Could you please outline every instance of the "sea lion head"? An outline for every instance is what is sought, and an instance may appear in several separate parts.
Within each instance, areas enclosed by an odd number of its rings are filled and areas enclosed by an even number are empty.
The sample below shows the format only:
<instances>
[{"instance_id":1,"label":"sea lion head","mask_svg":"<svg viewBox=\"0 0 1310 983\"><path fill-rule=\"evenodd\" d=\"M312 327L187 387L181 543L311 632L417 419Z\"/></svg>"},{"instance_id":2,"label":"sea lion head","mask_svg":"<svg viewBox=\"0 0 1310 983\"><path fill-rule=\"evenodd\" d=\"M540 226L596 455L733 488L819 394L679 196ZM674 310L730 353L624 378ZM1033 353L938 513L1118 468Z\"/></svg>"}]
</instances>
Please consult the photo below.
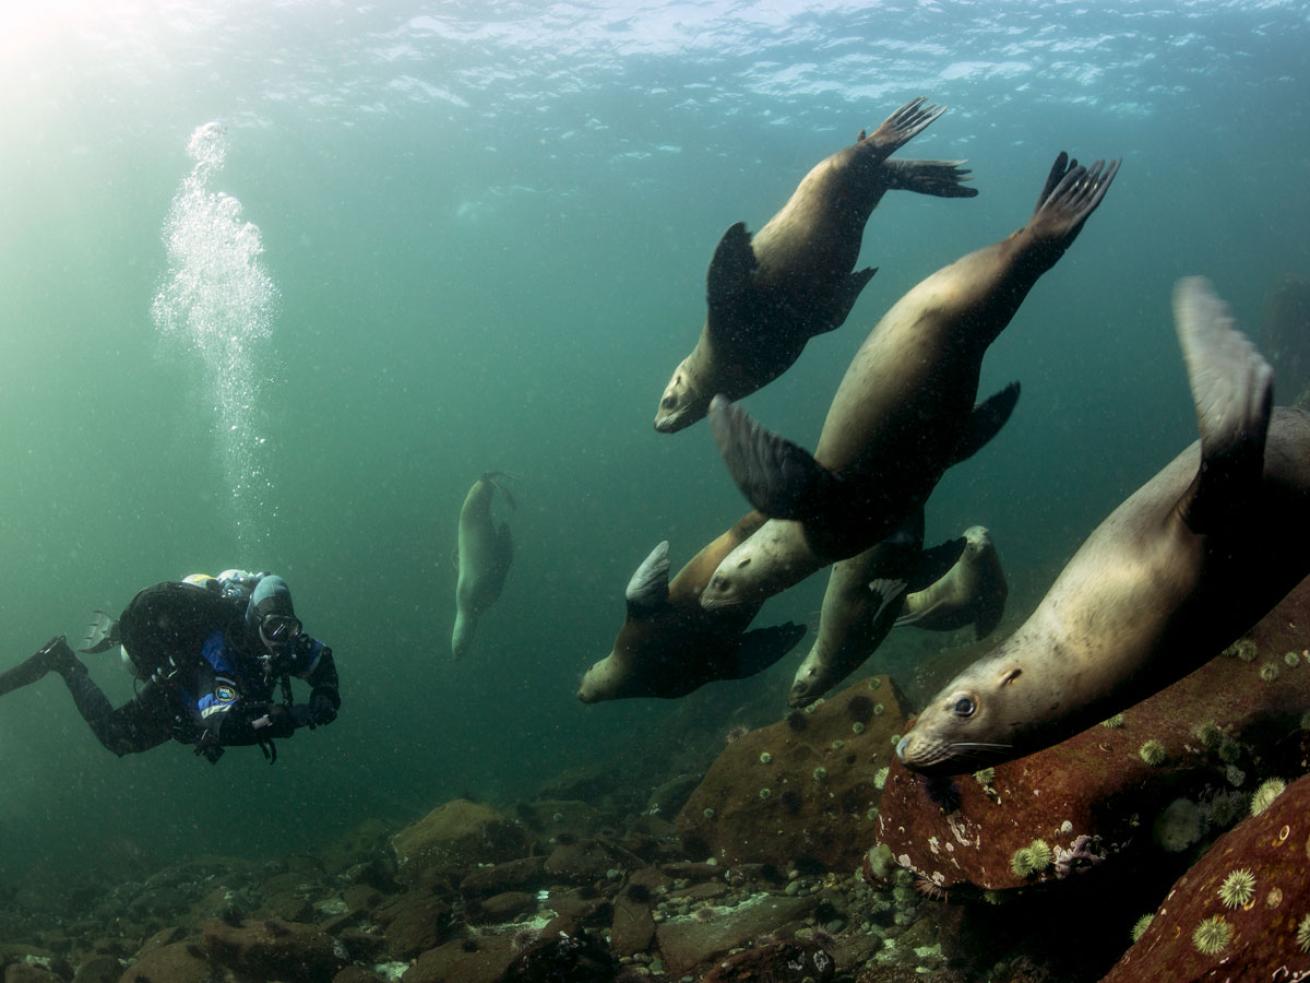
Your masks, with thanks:
<instances>
[{"instance_id":1,"label":"sea lion head","mask_svg":"<svg viewBox=\"0 0 1310 983\"><path fill-rule=\"evenodd\" d=\"M689 366L689 360L684 359L675 370L662 395L654 421L655 430L662 433L676 432L700 420L707 414L710 398L699 390Z\"/></svg>"},{"instance_id":2,"label":"sea lion head","mask_svg":"<svg viewBox=\"0 0 1310 983\"><path fill-rule=\"evenodd\" d=\"M717 566L700 595L700 603L704 609L712 611L748 603L761 604L764 600L788 586L788 565L774 561L777 546L776 537L777 530L766 525L736 546Z\"/></svg>"},{"instance_id":3,"label":"sea lion head","mask_svg":"<svg viewBox=\"0 0 1310 983\"><path fill-rule=\"evenodd\" d=\"M965 540L965 551L971 554L978 554L993 548L989 530L985 527L977 525L970 527L964 531L963 536Z\"/></svg>"},{"instance_id":4,"label":"sea lion head","mask_svg":"<svg viewBox=\"0 0 1310 983\"><path fill-rule=\"evenodd\" d=\"M1029 698L1022 683L1023 669L1018 660L1004 648L966 669L928 703L909 732L897 743L896 754L907 768L925 774L957 774L974 771L1015 757L1015 734L1027 724Z\"/></svg>"},{"instance_id":5,"label":"sea lion head","mask_svg":"<svg viewBox=\"0 0 1310 983\"><path fill-rule=\"evenodd\" d=\"M658 544L632 575L625 591L626 616L609 655L592 665L583 676L577 695L580 701L588 704L604 700L656 695L655 678L666 661L659 658L661 646L667 644L667 631L662 631L669 616L669 543L665 541Z\"/></svg>"}]
</instances>

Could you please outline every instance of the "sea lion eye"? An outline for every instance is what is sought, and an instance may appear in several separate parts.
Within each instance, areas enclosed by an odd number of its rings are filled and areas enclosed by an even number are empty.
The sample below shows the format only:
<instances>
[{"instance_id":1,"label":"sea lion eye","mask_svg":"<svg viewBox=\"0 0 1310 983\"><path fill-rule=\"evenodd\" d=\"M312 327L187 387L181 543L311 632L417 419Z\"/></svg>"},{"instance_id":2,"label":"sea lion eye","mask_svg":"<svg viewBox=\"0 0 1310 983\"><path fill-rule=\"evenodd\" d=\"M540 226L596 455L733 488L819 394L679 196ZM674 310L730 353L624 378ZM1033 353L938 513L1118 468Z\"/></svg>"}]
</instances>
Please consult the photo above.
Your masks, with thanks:
<instances>
[{"instance_id":1,"label":"sea lion eye","mask_svg":"<svg viewBox=\"0 0 1310 983\"><path fill-rule=\"evenodd\" d=\"M673 409L676 405L676 397L671 394L664 397L661 401L662 408L666 409Z\"/></svg>"},{"instance_id":2,"label":"sea lion eye","mask_svg":"<svg viewBox=\"0 0 1310 983\"><path fill-rule=\"evenodd\" d=\"M967 696L960 696L954 703L952 707L952 712L957 716L963 718L971 717L976 712L976 705L973 699Z\"/></svg>"}]
</instances>

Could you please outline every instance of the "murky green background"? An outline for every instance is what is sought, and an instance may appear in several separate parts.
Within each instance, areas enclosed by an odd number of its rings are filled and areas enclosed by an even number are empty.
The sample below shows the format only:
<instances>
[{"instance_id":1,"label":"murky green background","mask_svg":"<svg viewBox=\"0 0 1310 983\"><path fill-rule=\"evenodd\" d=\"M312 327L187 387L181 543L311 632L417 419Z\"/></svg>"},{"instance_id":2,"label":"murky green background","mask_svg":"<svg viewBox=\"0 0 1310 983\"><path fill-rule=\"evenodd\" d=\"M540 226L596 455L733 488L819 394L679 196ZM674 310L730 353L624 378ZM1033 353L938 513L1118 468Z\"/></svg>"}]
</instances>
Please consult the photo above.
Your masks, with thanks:
<instances>
[{"instance_id":1,"label":"murky green background","mask_svg":"<svg viewBox=\"0 0 1310 983\"><path fill-rule=\"evenodd\" d=\"M580 672L609 650L630 571L664 537L677 565L745 510L702 425L671 437L650 428L658 396L703 318L704 269L720 233L735 220L762 226L809 167L918 93L952 108L902 155L969 158L981 196L968 202L891 195L870 221L862 261L882 267L842 330L814 341L794 370L749 402L761 421L811 446L847 360L886 307L927 273L1023 224L1056 151L1125 158L1113 192L1064 261L1042 281L985 362L984 391L1022 379L1019 411L993 447L948 475L928 507L930 540L979 522L991 527L1011 577L1010 625L1029 611L1078 542L1117 502L1193 437L1193 415L1167 309L1174 277L1205 272L1252 331L1282 275L1310 276L1310 137L1303 58L1310 36L1304 5L1292 3L690 3L162 3L86 1L0 14L0 665L16 663L57 631L77 635L92 607L118 609L145 583L237 565L283 572L309 629L336 648L345 707L334 727L285 742L275 769L250 749L211 767L177 744L118 761L97 745L55 677L0 702L0 875L106 863L123 854L293 851L371 815L409 817L461 792L509 803L567 767L607 758L627 741L649 740L679 710L715 727L736 694L697 693L688 708L648 702L581 707L572 695ZM268 339L247 338L238 374L259 392L234 435L217 424L224 394L183 330L164 337L150 312L172 269L162 236L171 203L193 166L186 144L196 127L222 120L228 157L207 187L234 196L262 237L261 267L277 290ZM455 518L468 484L490 468L515 474L517 561L467 663L450 662ZM822 575L770 603L757 623L817 619ZM898 634L877 657L902 672L943 643ZM804 644L749 693L782 701ZM117 701L130 696L131 680L102 656L91 670ZM259 475L237 494L231 461Z\"/></svg>"}]
</instances>

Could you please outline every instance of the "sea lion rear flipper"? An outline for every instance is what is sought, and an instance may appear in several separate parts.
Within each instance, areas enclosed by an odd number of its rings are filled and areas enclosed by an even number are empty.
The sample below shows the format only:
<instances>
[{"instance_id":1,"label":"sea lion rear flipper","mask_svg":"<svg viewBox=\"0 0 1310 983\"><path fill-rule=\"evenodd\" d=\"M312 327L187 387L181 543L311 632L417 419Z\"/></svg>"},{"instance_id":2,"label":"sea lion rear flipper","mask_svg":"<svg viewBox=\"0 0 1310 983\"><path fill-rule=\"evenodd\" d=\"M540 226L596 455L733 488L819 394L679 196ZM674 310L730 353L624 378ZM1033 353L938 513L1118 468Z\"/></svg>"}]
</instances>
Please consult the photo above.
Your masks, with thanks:
<instances>
[{"instance_id":1,"label":"sea lion rear flipper","mask_svg":"<svg viewBox=\"0 0 1310 983\"><path fill-rule=\"evenodd\" d=\"M834 306L829 320L815 331L815 335L825 333L836 329L844 323L863 289L877 272L877 268L870 267L856 271L849 275L834 299Z\"/></svg>"},{"instance_id":2,"label":"sea lion rear flipper","mask_svg":"<svg viewBox=\"0 0 1310 983\"><path fill-rule=\"evenodd\" d=\"M821 514L839 506L842 492L840 478L817 462L808 452L787 440L768 431L753 420L738 406L717 394L711 402L709 417L712 432L731 475L739 488L754 508L769 517L801 520Z\"/></svg>"},{"instance_id":3,"label":"sea lion rear flipper","mask_svg":"<svg viewBox=\"0 0 1310 983\"><path fill-rule=\"evenodd\" d=\"M970 180L971 170L963 166L966 162L962 160L949 161L939 160L886 160L882 165L886 187L890 190L904 190L939 197L977 197L978 189L962 183Z\"/></svg>"},{"instance_id":4,"label":"sea lion rear flipper","mask_svg":"<svg viewBox=\"0 0 1310 983\"><path fill-rule=\"evenodd\" d=\"M771 667L795 647L807 630L805 625L788 622L783 624L749 631L742 636L736 655L736 672L731 678L742 679L755 675Z\"/></svg>"},{"instance_id":5,"label":"sea lion rear flipper","mask_svg":"<svg viewBox=\"0 0 1310 983\"><path fill-rule=\"evenodd\" d=\"M751 237L744 222L738 222L731 226L722 236L716 248L707 272L707 301L709 312L708 323L712 329L718 320L717 315L731 309L737 305L741 296L751 285L751 279L758 265L751 243Z\"/></svg>"},{"instance_id":6,"label":"sea lion rear flipper","mask_svg":"<svg viewBox=\"0 0 1310 983\"><path fill-rule=\"evenodd\" d=\"M1020 395L1020 384L1016 380L974 407L965 432L955 450L951 463L956 464L969 458L994 438L1009 419Z\"/></svg>"},{"instance_id":7,"label":"sea lion rear flipper","mask_svg":"<svg viewBox=\"0 0 1310 983\"><path fill-rule=\"evenodd\" d=\"M883 157L888 156L913 138L946 111L946 107L927 104L925 97L916 97L896 110L869 136L860 135L859 143L872 145Z\"/></svg>"},{"instance_id":8,"label":"sea lion rear flipper","mask_svg":"<svg viewBox=\"0 0 1310 983\"><path fill-rule=\"evenodd\" d=\"M922 591L947 574L963 554L968 540L962 536L944 542L922 551L916 569L908 579L908 588L910 592Z\"/></svg>"},{"instance_id":9,"label":"sea lion rear flipper","mask_svg":"<svg viewBox=\"0 0 1310 983\"><path fill-rule=\"evenodd\" d=\"M83 647L77 650L85 654L93 654L103 652L115 646L120 644L118 620L99 608L93 612L93 620L87 628L83 641Z\"/></svg>"},{"instance_id":10,"label":"sea lion rear flipper","mask_svg":"<svg viewBox=\"0 0 1310 983\"><path fill-rule=\"evenodd\" d=\"M1201 463L1197 475L1180 500L1178 510L1190 529L1198 533L1207 533L1246 502L1262 476L1265 444L1273 397L1273 370L1251 343L1235 326L1228 309L1204 278L1192 277L1180 280L1175 287L1173 301L1176 329L1183 353L1196 410L1201 441Z\"/></svg>"}]
</instances>

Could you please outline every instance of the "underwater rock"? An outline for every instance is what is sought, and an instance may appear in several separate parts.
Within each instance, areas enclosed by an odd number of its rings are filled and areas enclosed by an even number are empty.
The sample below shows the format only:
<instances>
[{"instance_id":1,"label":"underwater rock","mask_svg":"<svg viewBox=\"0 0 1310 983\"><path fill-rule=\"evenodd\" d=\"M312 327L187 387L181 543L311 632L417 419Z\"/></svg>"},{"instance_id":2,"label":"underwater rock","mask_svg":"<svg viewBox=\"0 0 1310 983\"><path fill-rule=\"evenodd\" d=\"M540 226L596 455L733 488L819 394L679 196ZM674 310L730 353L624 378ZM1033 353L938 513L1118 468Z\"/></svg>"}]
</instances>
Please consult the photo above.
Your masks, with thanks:
<instances>
[{"instance_id":1,"label":"underwater rock","mask_svg":"<svg viewBox=\"0 0 1310 983\"><path fill-rule=\"evenodd\" d=\"M155 948L130 965L120 978L120 983L211 983L222 976L219 970L210 965L200 947L194 943L176 942Z\"/></svg>"},{"instance_id":2,"label":"underwater rock","mask_svg":"<svg viewBox=\"0 0 1310 983\"><path fill-rule=\"evenodd\" d=\"M24 963L12 963L4 969L3 979L4 983L62 983L62 977L41 966Z\"/></svg>"},{"instance_id":3,"label":"underwater rock","mask_svg":"<svg viewBox=\"0 0 1310 983\"><path fill-rule=\"evenodd\" d=\"M516 954L510 936L487 935L474 938L454 940L420 955L401 978L403 983L498 983Z\"/></svg>"},{"instance_id":4,"label":"underwater rock","mask_svg":"<svg viewBox=\"0 0 1310 983\"><path fill-rule=\"evenodd\" d=\"M382 983L383 977L371 971L358 966L347 966L333 977L331 983Z\"/></svg>"},{"instance_id":5,"label":"underwater rock","mask_svg":"<svg viewBox=\"0 0 1310 983\"><path fill-rule=\"evenodd\" d=\"M96 955L87 959L79 965L71 983L116 983L121 976L123 967L119 959L109 955Z\"/></svg>"},{"instance_id":6,"label":"underwater rock","mask_svg":"<svg viewBox=\"0 0 1310 983\"><path fill-rule=\"evenodd\" d=\"M540 940L515 957L498 983L614 983L618 970L618 965L610 953L600 944L590 937L562 934Z\"/></svg>"},{"instance_id":7,"label":"underwater rock","mask_svg":"<svg viewBox=\"0 0 1310 983\"><path fill-rule=\"evenodd\" d=\"M1130 709L1051 748L974 774L927 780L893 763L882 797L875 839L887 845L898 863L941 887L964 885L997 890L1055 881L1153 849L1182 850L1235 822L1260 777L1293 777L1307 770L1300 729L1303 714L1310 706L1310 665L1301 655L1310 623L1310 579L1299 585L1239 643L1181 680ZM1045 846L1035 866L1023 852L1039 841ZM1189 800L1196 808L1180 807L1178 800Z\"/></svg>"},{"instance_id":8,"label":"underwater rock","mask_svg":"<svg viewBox=\"0 0 1310 983\"><path fill-rule=\"evenodd\" d=\"M713 969L702 978L702 983L795 983L805 979L821 983L832 980L835 970L835 959L818 944L795 941L785 941L768 944L736 954L718 962Z\"/></svg>"},{"instance_id":9,"label":"underwater rock","mask_svg":"<svg viewBox=\"0 0 1310 983\"><path fill-rule=\"evenodd\" d=\"M648 950L655 936L656 926L652 916L652 894L646 887L630 885L613 901L613 915L611 925L611 950L618 955L625 956Z\"/></svg>"},{"instance_id":10,"label":"underwater rock","mask_svg":"<svg viewBox=\"0 0 1310 983\"><path fill-rule=\"evenodd\" d=\"M544 870L554 881L578 884L586 884L605 879L608 871L619 866L639 866L631 862L633 858L620 853L602 841L593 839L574 841L570 837L568 842L560 842L545 860Z\"/></svg>"},{"instance_id":11,"label":"underwater rock","mask_svg":"<svg viewBox=\"0 0 1310 983\"><path fill-rule=\"evenodd\" d=\"M545 884L547 879L544 870L544 857L528 857L473 870L462 879L459 886L460 893L466 897L471 897L496 894L518 889L535 889Z\"/></svg>"},{"instance_id":12,"label":"underwater rock","mask_svg":"<svg viewBox=\"0 0 1310 983\"><path fill-rule=\"evenodd\" d=\"M536 907L537 902L536 895L531 893L510 891L494 895L482 901L478 909L476 922L509 922L518 915Z\"/></svg>"},{"instance_id":13,"label":"underwater rock","mask_svg":"<svg viewBox=\"0 0 1310 983\"><path fill-rule=\"evenodd\" d=\"M278 980L287 983L320 983L336 974L348 962L345 951L318 927L272 919L263 919L235 925L219 920L207 921L202 927L202 945L214 962L237 973L263 980Z\"/></svg>"},{"instance_id":14,"label":"underwater rock","mask_svg":"<svg viewBox=\"0 0 1310 983\"><path fill-rule=\"evenodd\" d=\"M894 759L892 736L904 731L902 699L886 675L860 681L772 725L748 733L726 746L677 817L676 825L690 853L716 857L722 863L764 862L785 866L795 863L841 871L854 871L874 835L879 772Z\"/></svg>"},{"instance_id":15,"label":"underwater rock","mask_svg":"<svg viewBox=\"0 0 1310 983\"><path fill-rule=\"evenodd\" d=\"M1310 879L1306 873L1310 852L1310 776L1289 785L1262 813L1246 820L1216 841L1202 859L1175 883L1138 941L1104 979L1104 983L1133 983L1138 980L1167 979L1174 983L1221 978L1231 982L1310 979Z\"/></svg>"},{"instance_id":16,"label":"underwater rock","mask_svg":"<svg viewBox=\"0 0 1310 983\"><path fill-rule=\"evenodd\" d=\"M718 956L805 917L814 909L818 902L814 897L793 897L759 894L733 909L712 909L713 917L707 918L685 915L670 919L657 925L657 940L668 972L674 975L684 974Z\"/></svg>"},{"instance_id":17,"label":"underwater rock","mask_svg":"<svg viewBox=\"0 0 1310 983\"><path fill-rule=\"evenodd\" d=\"M422 819L397 833L391 841L397 860L399 878L408 883L426 882L487 863L496 863L520 857L528 852L527 838L522 828L488 806L458 798L439 807Z\"/></svg>"},{"instance_id":18,"label":"underwater rock","mask_svg":"<svg viewBox=\"0 0 1310 983\"><path fill-rule=\"evenodd\" d=\"M376 920L385 930L387 952L396 959L408 959L437 946L447 937L451 909L448 903L420 892L413 892L391 902L376 913Z\"/></svg>"}]
</instances>

